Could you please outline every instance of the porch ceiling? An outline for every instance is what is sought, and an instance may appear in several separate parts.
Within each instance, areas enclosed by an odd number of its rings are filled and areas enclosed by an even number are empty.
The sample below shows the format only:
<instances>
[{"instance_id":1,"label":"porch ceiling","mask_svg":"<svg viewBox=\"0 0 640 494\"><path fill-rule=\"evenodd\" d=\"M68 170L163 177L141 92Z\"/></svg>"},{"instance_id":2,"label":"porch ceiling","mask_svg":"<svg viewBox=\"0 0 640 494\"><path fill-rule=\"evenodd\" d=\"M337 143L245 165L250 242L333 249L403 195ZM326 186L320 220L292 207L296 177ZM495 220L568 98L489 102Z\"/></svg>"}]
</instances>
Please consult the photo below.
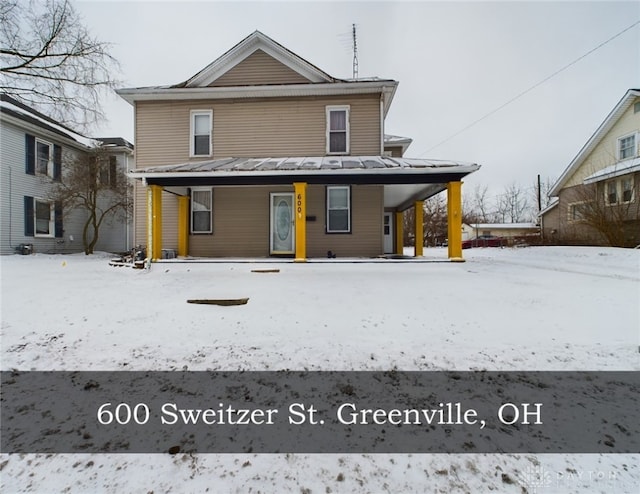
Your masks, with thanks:
<instances>
[{"instance_id":1,"label":"porch ceiling","mask_svg":"<svg viewBox=\"0 0 640 494\"><path fill-rule=\"evenodd\" d=\"M384 202L386 208L402 210L411 206L414 201L424 199L444 190L447 182L459 180L480 168L478 164L452 161L376 156L325 156L318 157L242 158L228 158L150 167L135 170L129 174L132 178L141 179L147 183L165 186L199 186L278 185L304 182L317 185L356 184L385 185Z\"/></svg>"}]
</instances>

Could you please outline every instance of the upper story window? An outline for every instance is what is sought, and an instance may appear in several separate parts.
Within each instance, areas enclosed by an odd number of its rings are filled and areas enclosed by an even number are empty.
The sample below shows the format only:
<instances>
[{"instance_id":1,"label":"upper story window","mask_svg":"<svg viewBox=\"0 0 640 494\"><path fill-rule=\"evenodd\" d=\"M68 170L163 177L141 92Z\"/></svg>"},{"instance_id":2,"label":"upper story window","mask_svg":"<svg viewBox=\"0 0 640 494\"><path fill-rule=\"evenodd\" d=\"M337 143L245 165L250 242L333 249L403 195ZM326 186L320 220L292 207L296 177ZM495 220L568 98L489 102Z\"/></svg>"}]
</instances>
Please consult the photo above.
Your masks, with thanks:
<instances>
[{"instance_id":1,"label":"upper story window","mask_svg":"<svg viewBox=\"0 0 640 494\"><path fill-rule=\"evenodd\" d=\"M350 106L326 106L327 129L326 134L327 150L327 154L348 154L350 145L350 121L349 116L350 110Z\"/></svg>"},{"instance_id":2,"label":"upper story window","mask_svg":"<svg viewBox=\"0 0 640 494\"><path fill-rule=\"evenodd\" d=\"M619 159L622 160L633 157L635 156L636 140L636 135L632 134L618 139L618 151Z\"/></svg>"},{"instance_id":3,"label":"upper story window","mask_svg":"<svg viewBox=\"0 0 640 494\"><path fill-rule=\"evenodd\" d=\"M25 134L25 173L32 175L42 175L50 177L57 181L61 180L62 154L62 150L61 145L53 144L29 134Z\"/></svg>"},{"instance_id":4,"label":"upper story window","mask_svg":"<svg viewBox=\"0 0 640 494\"><path fill-rule=\"evenodd\" d=\"M211 156L212 113L214 113L210 110L196 110L191 111L190 140L190 156Z\"/></svg>"},{"instance_id":5,"label":"upper story window","mask_svg":"<svg viewBox=\"0 0 640 494\"><path fill-rule=\"evenodd\" d=\"M36 138L36 174L52 176L53 174L53 146L46 142Z\"/></svg>"}]
</instances>

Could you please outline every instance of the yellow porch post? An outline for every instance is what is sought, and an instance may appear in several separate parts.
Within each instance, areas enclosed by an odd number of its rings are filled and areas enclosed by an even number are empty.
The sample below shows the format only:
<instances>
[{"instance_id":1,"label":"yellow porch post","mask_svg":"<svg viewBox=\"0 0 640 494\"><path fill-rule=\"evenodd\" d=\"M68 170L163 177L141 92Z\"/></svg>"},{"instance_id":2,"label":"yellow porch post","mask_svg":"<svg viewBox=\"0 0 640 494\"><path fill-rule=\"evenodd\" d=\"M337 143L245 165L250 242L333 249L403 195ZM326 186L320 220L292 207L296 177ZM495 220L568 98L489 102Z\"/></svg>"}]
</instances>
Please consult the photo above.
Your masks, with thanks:
<instances>
[{"instance_id":1,"label":"yellow porch post","mask_svg":"<svg viewBox=\"0 0 640 494\"><path fill-rule=\"evenodd\" d=\"M295 262L306 262L306 193L307 183L301 182L297 183L294 183L294 195L295 223Z\"/></svg>"},{"instance_id":2,"label":"yellow porch post","mask_svg":"<svg viewBox=\"0 0 640 494\"><path fill-rule=\"evenodd\" d=\"M147 206L148 215L147 228L147 235L148 239L147 246L147 256L152 260L156 260L162 258L162 187L158 185L150 185L148 189Z\"/></svg>"},{"instance_id":3,"label":"yellow porch post","mask_svg":"<svg viewBox=\"0 0 640 494\"><path fill-rule=\"evenodd\" d=\"M423 201L416 201L414 204L414 210L415 223L414 234L415 232L414 241L414 256L417 257L423 256L423 246L424 242L423 227L423 217L424 213L423 206Z\"/></svg>"},{"instance_id":4,"label":"yellow porch post","mask_svg":"<svg viewBox=\"0 0 640 494\"><path fill-rule=\"evenodd\" d=\"M462 181L456 181L447 183L447 200L448 222L448 256L451 261L464 261L462 254L462 204L461 191Z\"/></svg>"},{"instance_id":5,"label":"yellow porch post","mask_svg":"<svg viewBox=\"0 0 640 494\"><path fill-rule=\"evenodd\" d=\"M398 255L403 255L403 240L404 236L403 231L403 212L395 212L395 247L394 252Z\"/></svg>"},{"instance_id":6,"label":"yellow porch post","mask_svg":"<svg viewBox=\"0 0 640 494\"><path fill-rule=\"evenodd\" d=\"M179 196L178 201L178 256L187 256L188 254L189 221L189 196Z\"/></svg>"}]
</instances>

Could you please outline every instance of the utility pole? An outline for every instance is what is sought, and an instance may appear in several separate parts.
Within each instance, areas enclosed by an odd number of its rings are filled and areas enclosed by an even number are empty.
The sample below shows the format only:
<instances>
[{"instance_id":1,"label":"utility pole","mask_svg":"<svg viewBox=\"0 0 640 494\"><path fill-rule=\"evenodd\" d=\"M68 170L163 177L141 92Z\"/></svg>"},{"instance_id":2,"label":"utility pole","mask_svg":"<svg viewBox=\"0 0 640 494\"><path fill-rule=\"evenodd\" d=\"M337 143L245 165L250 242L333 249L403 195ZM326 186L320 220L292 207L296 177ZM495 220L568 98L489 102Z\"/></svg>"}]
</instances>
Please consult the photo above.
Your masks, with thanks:
<instances>
[{"instance_id":1,"label":"utility pole","mask_svg":"<svg viewBox=\"0 0 640 494\"><path fill-rule=\"evenodd\" d=\"M542 209L541 204L542 206L541 195L541 177L539 173L537 176L537 192L538 208L539 213Z\"/></svg>"}]
</instances>

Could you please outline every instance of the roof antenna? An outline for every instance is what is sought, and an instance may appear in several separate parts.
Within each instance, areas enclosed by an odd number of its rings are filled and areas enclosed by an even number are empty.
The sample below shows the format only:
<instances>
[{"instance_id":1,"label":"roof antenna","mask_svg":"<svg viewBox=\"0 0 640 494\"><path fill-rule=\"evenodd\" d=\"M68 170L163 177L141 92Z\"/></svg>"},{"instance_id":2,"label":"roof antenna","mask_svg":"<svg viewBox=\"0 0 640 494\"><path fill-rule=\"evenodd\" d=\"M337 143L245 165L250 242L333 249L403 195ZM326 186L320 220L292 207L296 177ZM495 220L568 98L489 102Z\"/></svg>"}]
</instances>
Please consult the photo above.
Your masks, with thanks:
<instances>
[{"instance_id":1,"label":"roof antenna","mask_svg":"<svg viewBox=\"0 0 640 494\"><path fill-rule=\"evenodd\" d=\"M358 69L357 46L357 41L356 24L352 24L352 30L353 52L353 79L356 80L358 79Z\"/></svg>"}]
</instances>

